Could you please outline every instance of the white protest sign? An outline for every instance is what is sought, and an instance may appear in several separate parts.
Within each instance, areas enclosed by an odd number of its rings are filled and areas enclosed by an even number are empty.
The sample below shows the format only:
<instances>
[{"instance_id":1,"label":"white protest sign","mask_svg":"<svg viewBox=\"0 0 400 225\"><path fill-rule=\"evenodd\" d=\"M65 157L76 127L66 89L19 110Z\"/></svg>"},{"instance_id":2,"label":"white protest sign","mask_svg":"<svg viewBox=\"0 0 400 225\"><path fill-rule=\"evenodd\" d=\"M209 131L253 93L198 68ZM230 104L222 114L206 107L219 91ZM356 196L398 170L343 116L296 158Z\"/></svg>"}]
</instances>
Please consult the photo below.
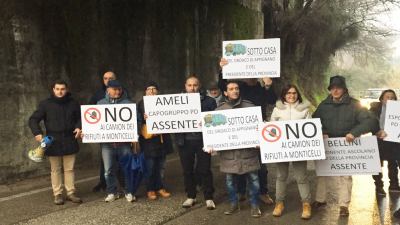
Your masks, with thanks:
<instances>
[{"instance_id":1,"label":"white protest sign","mask_svg":"<svg viewBox=\"0 0 400 225\"><path fill-rule=\"evenodd\" d=\"M317 176L340 176L363 175L375 175L381 172L381 167L377 140L376 136L364 136L366 137L357 138L352 142L348 142L343 138L328 138L324 140L326 152L326 160L315 161L316 171Z\"/></svg>"},{"instance_id":2,"label":"white protest sign","mask_svg":"<svg viewBox=\"0 0 400 225\"><path fill-rule=\"evenodd\" d=\"M284 162L297 161L316 160L325 159L325 153L323 141L322 127L320 119L306 119L302 120L278 121L264 123L260 125L260 130L258 134L260 142L261 156L262 163L269 163Z\"/></svg>"},{"instance_id":3,"label":"white protest sign","mask_svg":"<svg viewBox=\"0 0 400 225\"><path fill-rule=\"evenodd\" d=\"M280 77L280 38L274 38L270 39L241 40L231 41L223 41L222 56L228 60L228 64L224 66L222 71L224 79L258 78L269 77Z\"/></svg>"},{"instance_id":4,"label":"white protest sign","mask_svg":"<svg viewBox=\"0 0 400 225\"><path fill-rule=\"evenodd\" d=\"M212 149L216 151L223 150L228 150L255 147L259 145L259 142L257 136L257 127L262 120L261 107L250 107L246 108L233 109L204 112L202 114L203 143L205 148Z\"/></svg>"},{"instance_id":5,"label":"white protest sign","mask_svg":"<svg viewBox=\"0 0 400 225\"><path fill-rule=\"evenodd\" d=\"M201 127L199 126L201 119L201 110L200 93L185 93L183 94L160 95L152 96L143 96L145 111L148 117L146 121L148 133L152 134L169 133L199 132L201 132Z\"/></svg>"},{"instance_id":6,"label":"white protest sign","mask_svg":"<svg viewBox=\"0 0 400 225\"><path fill-rule=\"evenodd\" d=\"M137 123L136 104L108 104L106 105L82 105L81 108L82 132L84 135L82 141L84 143L98 143L121 142L132 142L138 140Z\"/></svg>"},{"instance_id":7,"label":"white protest sign","mask_svg":"<svg viewBox=\"0 0 400 225\"><path fill-rule=\"evenodd\" d=\"M383 141L400 142L400 101L395 101L389 100L388 102L387 100L385 119L384 129L387 134L387 137Z\"/></svg>"}]
</instances>

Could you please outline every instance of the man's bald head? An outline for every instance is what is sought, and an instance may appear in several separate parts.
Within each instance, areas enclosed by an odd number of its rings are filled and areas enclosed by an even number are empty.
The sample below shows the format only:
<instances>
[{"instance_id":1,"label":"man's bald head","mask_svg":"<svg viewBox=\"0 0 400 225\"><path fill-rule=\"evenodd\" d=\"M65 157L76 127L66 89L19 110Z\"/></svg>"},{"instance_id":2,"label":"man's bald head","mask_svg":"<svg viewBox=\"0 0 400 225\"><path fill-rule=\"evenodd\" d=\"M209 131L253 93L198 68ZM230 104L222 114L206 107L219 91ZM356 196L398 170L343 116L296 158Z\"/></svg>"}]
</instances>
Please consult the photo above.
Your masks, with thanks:
<instances>
[{"instance_id":1,"label":"man's bald head","mask_svg":"<svg viewBox=\"0 0 400 225\"><path fill-rule=\"evenodd\" d=\"M116 75L115 73L111 71L106 71L108 72L104 73L103 78L103 82L105 86L107 86L109 81L112 80L116 80Z\"/></svg>"}]
</instances>

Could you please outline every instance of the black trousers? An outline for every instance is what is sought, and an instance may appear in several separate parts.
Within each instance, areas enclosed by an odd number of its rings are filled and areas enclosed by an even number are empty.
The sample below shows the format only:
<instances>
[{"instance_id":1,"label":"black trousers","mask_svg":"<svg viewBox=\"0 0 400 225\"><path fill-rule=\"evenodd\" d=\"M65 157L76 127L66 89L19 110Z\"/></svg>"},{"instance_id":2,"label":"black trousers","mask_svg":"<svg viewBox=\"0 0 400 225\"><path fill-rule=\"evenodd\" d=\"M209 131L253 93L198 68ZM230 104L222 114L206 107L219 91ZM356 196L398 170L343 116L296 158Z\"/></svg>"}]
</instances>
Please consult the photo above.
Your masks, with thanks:
<instances>
[{"instance_id":1,"label":"black trousers","mask_svg":"<svg viewBox=\"0 0 400 225\"><path fill-rule=\"evenodd\" d=\"M395 187L399 186L398 173L398 168L399 166L397 160L388 160L388 174L390 185L390 187ZM378 175L374 175L372 176L374 180L375 186L380 188L384 186L382 179L384 174L380 173ZM381 166L383 165L383 161L381 159Z\"/></svg>"},{"instance_id":2,"label":"black trousers","mask_svg":"<svg viewBox=\"0 0 400 225\"><path fill-rule=\"evenodd\" d=\"M201 186L203 191L205 200L212 200L214 191L213 180L213 175L211 171L211 155L203 151L203 143L201 140L197 141L191 141L185 140L184 146L179 148L179 154L182 167L183 171L184 181L185 190L188 198L195 198L197 193L197 186Z\"/></svg>"},{"instance_id":3,"label":"black trousers","mask_svg":"<svg viewBox=\"0 0 400 225\"><path fill-rule=\"evenodd\" d=\"M388 175L390 182L390 187L398 187L399 185L398 172L399 165L398 164L400 157L399 158L400 145L399 143L383 141L384 140L378 140L379 153L381 161L381 167L385 159L388 163ZM374 180L375 186L379 188L384 186L382 179L383 176L381 172L377 175L372 176Z\"/></svg>"}]
</instances>

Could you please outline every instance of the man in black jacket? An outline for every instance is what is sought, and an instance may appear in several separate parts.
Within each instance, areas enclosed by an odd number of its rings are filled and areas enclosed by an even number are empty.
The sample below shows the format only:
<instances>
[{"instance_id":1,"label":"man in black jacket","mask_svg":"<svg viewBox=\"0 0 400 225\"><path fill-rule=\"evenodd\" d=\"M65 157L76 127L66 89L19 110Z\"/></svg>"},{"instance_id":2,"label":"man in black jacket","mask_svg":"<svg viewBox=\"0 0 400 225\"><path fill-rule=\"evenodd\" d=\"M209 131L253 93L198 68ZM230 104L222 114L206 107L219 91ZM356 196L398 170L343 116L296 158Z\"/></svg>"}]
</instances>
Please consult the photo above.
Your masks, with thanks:
<instances>
[{"instance_id":1,"label":"man in black jacket","mask_svg":"<svg viewBox=\"0 0 400 225\"><path fill-rule=\"evenodd\" d=\"M187 194L187 198L182 205L183 208L191 208L196 202L195 198L197 193L196 186L201 185L203 189L207 209L211 210L215 209L215 205L213 201L214 186L213 185L213 176L211 170L211 156L207 153L203 151L203 147L202 132L195 132L191 133L181 133L176 135L176 139L179 150L179 154L183 170L185 190ZM195 76L193 75L186 78L185 89L187 93L200 93L200 80ZM212 111L217 107L214 99L201 93L201 111Z\"/></svg>"},{"instance_id":2,"label":"man in black jacket","mask_svg":"<svg viewBox=\"0 0 400 225\"><path fill-rule=\"evenodd\" d=\"M67 194L67 199L75 203L82 203L81 199L75 195L74 174L74 166L76 153L80 150L77 140L81 134L81 122L80 107L77 101L73 99L68 91L68 84L64 81L57 81L52 85L53 93L51 97L41 102L37 110L33 113L29 119L29 126L34 136L36 141L41 142L43 138L43 132L39 124L43 119L46 131L46 135L53 137L54 141L46 150L45 155L48 156L51 166L51 179L54 198L54 204L59 205L64 204L62 184L62 173L61 168L64 168L64 184Z\"/></svg>"}]
</instances>

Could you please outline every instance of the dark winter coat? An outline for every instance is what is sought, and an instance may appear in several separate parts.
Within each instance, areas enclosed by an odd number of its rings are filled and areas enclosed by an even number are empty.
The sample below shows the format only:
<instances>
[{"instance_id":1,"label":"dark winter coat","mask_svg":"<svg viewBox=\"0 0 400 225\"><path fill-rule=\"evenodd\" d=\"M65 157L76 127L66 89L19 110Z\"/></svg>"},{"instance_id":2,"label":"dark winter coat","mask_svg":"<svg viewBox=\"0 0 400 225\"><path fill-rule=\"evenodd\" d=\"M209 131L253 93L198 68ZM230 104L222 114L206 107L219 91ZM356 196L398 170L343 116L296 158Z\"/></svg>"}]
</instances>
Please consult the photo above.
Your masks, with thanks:
<instances>
[{"instance_id":1,"label":"dark winter coat","mask_svg":"<svg viewBox=\"0 0 400 225\"><path fill-rule=\"evenodd\" d=\"M144 153L145 157L161 157L165 156L165 155L173 152L173 149L170 134L165 134L149 135L153 137L146 139L140 131L139 134L139 140L141 149ZM144 104L143 100L141 100L138 105L138 117L139 115L142 119L144 125L145 124L144 115L145 111L144 108Z\"/></svg>"},{"instance_id":2,"label":"dark winter coat","mask_svg":"<svg viewBox=\"0 0 400 225\"><path fill-rule=\"evenodd\" d=\"M255 105L257 106L261 106L263 120L266 120L266 111L267 105L274 105L277 100L277 97L273 88L274 87L272 87L268 89L263 88L259 82L254 86L250 86L246 83L242 81L239 81L239 86L241 98L244 100L247 100L251 102ZM222 79L222 72L220 72L219 75L218 86L222 92L226 91L226 85L227 81L226 79Z\"/></svg>"},{"instance_id":3,"label":"dark winter coat","mask_svg":"<svg viewBox=\"0 0 400 225\"><path fill-rule=\"evenodd\" d=\"M331 96L329 96L324 100L320 104L313 115L314 118L320 118L321 120L323 133L331 137L345 137L349 132L356 137L358 137L366 133L371 132L375 133L379 130L379 126L378 121L366 108L362 107L359 101L351 97L347 94L345 94L340 102L334 102Z\"/></svg>"},{"instance_id":4,"label":"dark winter coat","mask_svg":"<svg viewBox=\"0 0 400 225\"><path fill-rule=\"evenodd\" d=\"M244 174L249 172L256 171L260 169L260 163L259 159L260 151L255 148L249 148L245 149L225 150L219 151L220 159L220 168L221 172L225 173L238 174ZM255 105L248 101L239 99L236 103L226 102L220 105L216 110L221 110L241 108L254 107Z\"/></svg>"},{"instance_id":5,"label":"dark winter coat","mask_svg":"<svg viewBox=\"0 0 400 225\"><path fill-rule=\"evenodd\" d=\"M73 131L77 128L81 129L81 119L79 103L73 99L68 92L67 95L62 98L58 98L53 96L41 102L36 110L29 119L29 126L34 136L35 135L44 134L39 124L43 120L46 131L44 135L52 136L54 139L53 143L49 146L45 153L48 156L60 156L74 154L79 151L79 146L74 134Z\"/></svg>"}]
</instances>

